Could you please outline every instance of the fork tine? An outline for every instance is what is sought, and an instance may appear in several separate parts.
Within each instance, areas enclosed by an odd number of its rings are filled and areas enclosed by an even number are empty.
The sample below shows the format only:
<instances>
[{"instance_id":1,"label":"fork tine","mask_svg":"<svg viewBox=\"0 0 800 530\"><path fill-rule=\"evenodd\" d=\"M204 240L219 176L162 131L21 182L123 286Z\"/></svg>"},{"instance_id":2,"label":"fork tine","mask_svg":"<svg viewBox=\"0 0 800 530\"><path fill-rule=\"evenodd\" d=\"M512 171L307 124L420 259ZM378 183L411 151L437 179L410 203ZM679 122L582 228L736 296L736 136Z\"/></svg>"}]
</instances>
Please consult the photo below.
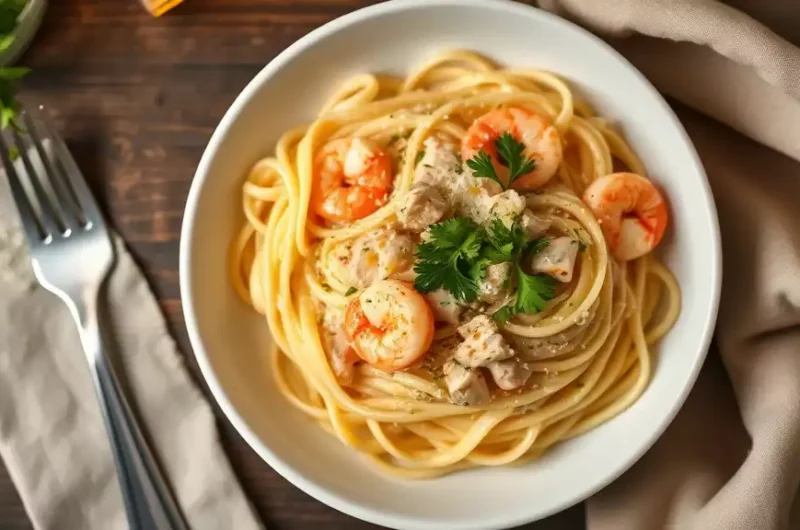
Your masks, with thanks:
<instances>
[{"instance_id":1,"label":"fork tine","mask_svg":"<svg viewBox=\"0 0 800 530\"><path fill-rule=\"evenodd\" d=\"M0 157L8 179L13 199L22 222L23 229L27 237L30 246L35 247L42 243L46 243L52 240L52 236L45 233L38 221L33 207L30 202L27 194L19 178L11 158L9 150L4 138L0 134Z\"/></svg>"},{"instance_id":2,"label":"fork tine","mask_svg":"<svg viewBox=\"0 0 800 530\"><path fill-rule=\"evenodd\" d=\"M17 129L13 129L9 135L13 138L19 158L22 162L24 166L27 179L34 196L30 201L38 204L37 210L39 222L45 233L49 233L54 237L58 234L65 233L64 224L61 222L57 207L53 202L53 198L48 194L44 187L43 176L39 174L30 159L27 143L22 139ZM4 139L8 139L5 133L3 133Z\"/></svg>"},{"instance_id":3,"label":"fork tine","mask_svg":"<svg viewBox=\"0 0 800 530\"><path fill-rule=\"evenodd\" d=\"M29 112L25 111L22 115L29 138L40 160L50 184L55 200L61 211L63 224L68 229L76 230L87 223L72 190L51 162L37 129L39 127L32 118Z\"/></svg>"},{"instance_id":4,"label":"fork tine","mask_svg":"<svg viewBox=\"0 0 800 530\"><path fill-rule=\"evenodd\" d=\"M82 173L73 158L66 144L57 132L44 107L40 106L36 112L36 116L42 124L45 131L45 136L52 141L52 156L47 159L53 168L61 166L63 176L72 190L80 208L88 223L100 227L104 227L105 223L96 201L84 178ZM43 143L36 132L33 129L30 133L39 143Z\"/></svg>"}]
</instances>

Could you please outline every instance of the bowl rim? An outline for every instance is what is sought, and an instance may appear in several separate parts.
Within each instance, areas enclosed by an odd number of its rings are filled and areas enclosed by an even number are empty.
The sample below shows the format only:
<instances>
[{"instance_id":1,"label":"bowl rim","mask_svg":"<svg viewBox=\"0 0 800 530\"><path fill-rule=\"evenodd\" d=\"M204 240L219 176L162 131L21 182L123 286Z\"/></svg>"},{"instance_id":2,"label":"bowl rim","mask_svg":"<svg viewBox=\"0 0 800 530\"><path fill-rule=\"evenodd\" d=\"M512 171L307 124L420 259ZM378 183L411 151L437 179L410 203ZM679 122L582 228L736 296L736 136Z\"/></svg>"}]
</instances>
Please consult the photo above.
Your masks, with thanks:
<instances>
[{"instance_id":1,"label":"bowl rim","mask_svg":"<svg viewBox=\"0 0 800 530\"><path fill-rule=\"evenodd\" d=\"M689 149L690 161L700 176L704 202L711 222L710 277L712 284L712 297L698 345L699 353L694 357L690 375L684 382L671 408L648 438L611 473L602 480L582 484L565 500L544 510L522 514L511 514L477 522L461 521L457 524L448 523L449 528L461 530L498 530L524 524L547 517L583 501L617 479L644 455L662 435L682 407L694 385L709 349L718 313L722 278L722 251L718 215L707 176L693 143L675 113L655 87L634 65L601 38L578 25L545 10L509 0L391 0L382 3L361 8L334 19L313 30L290 45L262 68L237 96L216 127L204 151L193 178L188 195L181 229L179 251L179 283L184 319L193 352L203 378L225 416L251 448L271 467L294 486L319 501L347 515L389 528L439 529L442 523L415 516L389 516L375 509L320 486L285 462L263 443L234 407L216 375L201 339L194 308L193 282L190 261L194 239L193 232L199 197L220 144L238 118L242 110L265 82L297 56L323 38L364 20L397 12L435 6L479 7L502 10L512 14L542 17L566 31L580 33L628 68L645 90L650 92Z\"/></svg>"}]
</instances>

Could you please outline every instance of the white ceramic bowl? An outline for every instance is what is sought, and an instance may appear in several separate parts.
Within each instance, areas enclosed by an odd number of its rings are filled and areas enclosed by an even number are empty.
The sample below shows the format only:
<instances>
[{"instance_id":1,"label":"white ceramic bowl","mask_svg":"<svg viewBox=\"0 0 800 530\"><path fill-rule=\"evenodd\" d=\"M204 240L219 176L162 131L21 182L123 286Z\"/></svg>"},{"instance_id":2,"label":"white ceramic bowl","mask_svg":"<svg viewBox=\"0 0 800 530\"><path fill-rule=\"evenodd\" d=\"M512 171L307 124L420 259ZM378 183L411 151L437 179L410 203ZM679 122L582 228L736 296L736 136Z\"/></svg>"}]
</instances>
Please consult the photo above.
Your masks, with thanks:
<instances>
[{"instance_id":1,"label":"white ceramic bowl","mask_svg":"<svg viewBox=\"0 0 800 530\"><path fill-rule=\"evenodd\" d=\"M190 338L203 375L225 414L245 439L266 462L303 491L342 512L385 526L407 529L486 530L509 527L539 519L583 500L624 472L656 441L682 405L704 360L716 315L720 285L720 247L715 209L703 169L685 131L660 95L631 65L599 39L558 17L523 5L497 0L408 0L380 4L350 14L321 27L295 43L263 69L234 102L213 135L199 165L188 199L182 234L180 265L183 305ZM240 187L247 170L258 158L271 152L281 132L312 119L333 87L346 77L362 71L391 71L401 75L431 53L445 47L470 47L508 65L542 67L564 75L605 115L617 123L671 200L672 224L662 250L667 263L680 282L684 297L681 318L659 347L653 380L640 400L615 419L578 438L555 447L538 462L519 468L480 469L422 482L398 480L384 476L285 402L272 382L265 353L269 339L265 322L239 301L227 280L225 258L229 242L242 222Z\"/></svg>"}]
</instances>

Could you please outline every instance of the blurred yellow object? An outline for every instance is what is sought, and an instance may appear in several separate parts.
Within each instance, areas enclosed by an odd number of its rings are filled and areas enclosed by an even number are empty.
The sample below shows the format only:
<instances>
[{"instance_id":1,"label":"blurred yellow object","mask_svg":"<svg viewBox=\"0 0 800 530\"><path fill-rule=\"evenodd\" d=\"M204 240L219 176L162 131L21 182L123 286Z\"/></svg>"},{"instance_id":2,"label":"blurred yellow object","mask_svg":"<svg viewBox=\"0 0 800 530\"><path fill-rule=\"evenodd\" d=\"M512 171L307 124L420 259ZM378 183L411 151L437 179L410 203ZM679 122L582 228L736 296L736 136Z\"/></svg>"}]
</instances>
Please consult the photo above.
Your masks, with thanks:
<instances>
[{"instance_id":1,"label":"blurred yellow object","mask_svg":"<svg viewBox=\"0 0 800 530\"><path fill-rule=\"evenodd\" d=\"M184 0L141 0L145 7L149 12L155 16L159 16L165 13L182 2Z\"/></svg>"}]
</instances>

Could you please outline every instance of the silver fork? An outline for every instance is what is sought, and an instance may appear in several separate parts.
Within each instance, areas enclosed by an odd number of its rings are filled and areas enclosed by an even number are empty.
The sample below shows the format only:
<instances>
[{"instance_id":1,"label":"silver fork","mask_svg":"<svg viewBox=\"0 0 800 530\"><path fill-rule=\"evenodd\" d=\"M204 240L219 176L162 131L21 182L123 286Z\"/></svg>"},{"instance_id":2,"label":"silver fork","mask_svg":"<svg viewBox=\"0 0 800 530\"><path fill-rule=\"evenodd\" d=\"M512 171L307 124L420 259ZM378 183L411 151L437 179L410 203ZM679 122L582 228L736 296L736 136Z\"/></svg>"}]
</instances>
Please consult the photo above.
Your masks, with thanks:
<instances>
[{"instance_id":1,"label":"silver fork","mask_svg":"<svg viewBox=\"0 0 800 530\"><path fill-rule=\"evenodd\" d=\"M186 530L187 526L147 445L105 351L98 313L98 303L102 287L114 263L114 250L102 215L77 165L41 106L37 112L21 111L21 129L8 128L0 133L0 155L29 246L35 277L42 286L56 295L67 305L78 327L109 437L128 520L131 530Z\"/></svg>"}]
</instances>

